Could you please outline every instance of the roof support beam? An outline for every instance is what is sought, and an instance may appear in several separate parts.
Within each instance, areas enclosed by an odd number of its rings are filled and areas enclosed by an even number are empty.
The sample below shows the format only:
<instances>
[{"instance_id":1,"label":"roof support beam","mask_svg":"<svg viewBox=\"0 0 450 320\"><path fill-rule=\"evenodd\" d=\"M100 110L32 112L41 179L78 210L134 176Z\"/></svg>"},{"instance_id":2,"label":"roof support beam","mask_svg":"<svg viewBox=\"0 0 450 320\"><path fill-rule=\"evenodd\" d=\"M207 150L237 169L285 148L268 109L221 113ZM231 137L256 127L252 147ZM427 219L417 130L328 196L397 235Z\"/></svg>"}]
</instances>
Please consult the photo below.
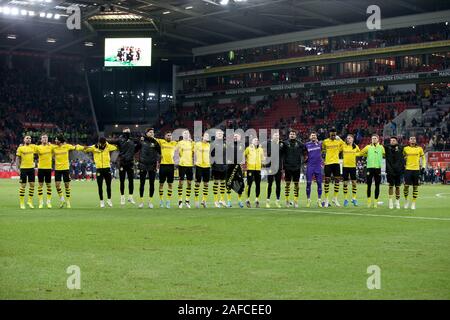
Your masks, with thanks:
<instances>
[{"instance_id":1,"label":"roof support beam","mask_svg":"<svg viewBox=\"0 0 450 320\"><path fill-rule=\"evenodd\" d=\"M95 36L95 34L87 34L74 40L70 42L64 44L60 46L48 51L49 54L53 54L64 49L83 41L86 40Z\"/></svg>"},{"instance_id":2,"label":"roof support beam","mask_svg":"<svg viewBox=\"0 0 450 320\"><path fill-rule=\"evenodd\" d=\"M206 18L214 16L237 11L259 7L267 6L276 4L288 1L289 0L268 0L268 1L251 5L243 5L233 9L233 10L226 9L213 12L205 14L202 14L200 18ZM186 18L185 18L174 20L175 23L184 22L199 19L196 17L188 17Z\"/></svg>"},{"instance_id":3,"label":"roof support beam","mask_svg":"<svg viewBox=\"0 0 450 320\"><path fill-rule=\"evenodd\" d=\"M70 42L64 44L58 47L48 51L49 54L52 54L76 44L83 41L91 38L95 36L97 36L97 32L92 32L92 30L88 27L90 27L89 23L87 21L83 21L83 24L88 25L86 26L90 32L89 33L82 36L80 36L76 39Z\"/></svg>"},{"instance_id":4,"label":"roof support beam","mask_svg":"<svg viewBox=\"0 0 450 320\"><path fill-rule=\"evenodd\" d=\"M156 1L140 0L136 0L142 3L152 4L153 6L169 10L187 15L195 19L201 19L203 18L208 19L212 19L205 15L195 12L191 10L179 9L181 8L162 2ZM268 33L255 28L250 27L242 25L226 20L219 18L214 18L214 22L226 26L231 27L229 28L239 29L259 35L267 35Z\"/></svg>"},{"instance_id":5,"label":"roof support beam","mask_svg":"<svg viewBox=\"0 0 450 320\"><path fill-rule=\"evenodd\" d=\"M37 34L10 48L9 51L13 51L20 48L34 40L49 36L52 32L57 30L58 29L64 27L65 29L65 23L59 23L58 21L57 26L56 26L47 30L47 32ZM96 14L99 10L99 8L95 8L82 16L82 22L86 21L88 18Z\"/></svg>"},{"instance_id":6,"label":"roof support beam","mask_svg":"<svg viewBox=\"0 0 450 320\"><path fill-rule=\"evenodd\" d=\"M351 11L355 13L360 15L367 16L366 9L368 8L364 7L366 8L357 7L355 1L353 4L351 1L341 0L335 0L334 2L340 6L344 6Z\"/></svg>"},{"instance_id":7,"label":"roof support beam","mask_svg":"<svg viewBox=\"0 0 450 320\"><path fill-rule=\"evenodd\" d=\"M259 13L259 15L264 17L268 17L275 21L279 22L281 24L286 23L284 24L289 24L286 22L287 20L292 21L292 27L307 28L316 28L320 26L316 25L312 25L300 24L296 22L300 20L301 19L294 15L285 15L266 13Z\"/></svg>"},{"instance_id":8,"label":"roof support beam","mask_svg":"<svg viewBox=\"0 0 450 320\"><path fill-rule=\"evenodd\" d=\"M202 41L184 36L182 36L175 34L163 31L161 34L162 35L172 38L180 40L187 42L194 43L194 44L207 45L207 43Z\"/></svg>"},{"instance_id":9,"label":"roof support beam","mask_svg":"<svg viewBox=\"0 0 450 320\"><path fill-rule=\"evenodd\" d=\"M416 12L423 12L426 11L416 5L409 3L403 0L395 0L393 3L402 7L405 8L409 9Z\"/></svg>"},{"instance_id":10,"label":"roof support beam","mask_svg":"<svg viewBox=\"0 0 450 320\"><path fill-rule=\"evenodd\" d=\"M190 25L183 25L183 28L188 28L196 31L201 32L212 35L214 36L223 38L228 40L235 41L239 39L236 37L213 31L208 29L202 28L196 26Z\"/></svg>"},{"instance_id":11,"label":"roof support beam","mask_svg":"<svg viewBox=\"0 0 450 320\"><path fill-rule=\"evenodd\" d=\"M326 16L315 12L310 10L311 9L299 8L301 7L295 5L296 1L291 1L291 5L283 4L278 6L280 7L284 7L287 12L291 12L293 11L298 13L299 14L305 15L311 18L320 20L324 21L328 23L337 24L342 24L342 22L332 18ZM305 3L300 3L300 5L304 4Z\"/></svg>"},{"instance_id":12,"label":"roof support beam","mask_svg":"<svg viewBox=\"0 0 450 320\"><path fill-rule=\"evenodd\" d=\"M25 40L14 46L9 49L10 52L14 51L35 40L46 37L52 33L50 32L52 32L58 29L61 26L57 26L57 27L50 28L47 32L41 33L33 36Z\"/></svg>"}]
</instances>

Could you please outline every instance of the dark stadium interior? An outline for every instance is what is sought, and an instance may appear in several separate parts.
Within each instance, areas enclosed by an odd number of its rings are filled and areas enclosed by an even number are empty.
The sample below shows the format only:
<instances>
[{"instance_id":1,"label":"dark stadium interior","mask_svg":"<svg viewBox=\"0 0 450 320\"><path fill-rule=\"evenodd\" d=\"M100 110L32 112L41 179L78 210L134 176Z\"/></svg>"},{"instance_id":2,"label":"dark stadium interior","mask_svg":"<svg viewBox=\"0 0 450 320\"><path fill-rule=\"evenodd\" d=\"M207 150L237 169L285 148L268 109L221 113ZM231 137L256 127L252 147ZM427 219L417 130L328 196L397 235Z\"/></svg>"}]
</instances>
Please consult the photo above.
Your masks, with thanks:
<instances>
[{"instance_id":1,"label":"dark stadium interior","mask_svg":"<svg viewBox=\"0 0 450 320\"><path fill-rule=\"evenodd\" d=\"M368 144L368 133L387 134L392 123L392 133L407 136L411 131L420 135L420 143L436 149L448 149L448 76L436 76L436 72L449 69L450 57L448 42L450 26L442 17L450 7L449 1L378 1L383 19L387 19L389 27L381 30L339 31L336 36L301 36L303 32L310 32L365 22L370 1L291 1L284 0L232 1L224 7L218 1L158 0L89 1L3 1L1 5L20 8L16 14L0 12L0 53L2 75L2 158L7 159L20 141L17 131L32 132L37 137L41 131L63 132L74 141L82 143L92 142L99 133L114 135L125 125L138 133L145 126L154 126L159 132L181 126L191 128L194 120L202 120L209 126L253 128L279 127L283 132L294 127L305 137L312 128L323 133L332 122L341 134L354 133L361 145ZM140 37L153 37L152 67L131 69L103 68L104 37ZM425 77L415 80L418 86L397 92L382 82L373 84L371 91L355 84L354 79L370 81L379 76L399 75L407 79L395 81L396 85L408 83L407 76L421 73ZM81 30L68 30L66 26L66 8L74 2L81 10ZM412 107L422 108L421 117L410 124L391 122L403 111ZM401 46L433 43L429 48L415 48L398 55ZM321 82L348 80L344 88L334 85L322 87ZM304 40L277 40L279 35L289 35L295 32ZM376 50L373 54L356 58L353 52ZM336 60L325 60L336 52L349 55ZM73 104L69 109L58 111L59 104ZM417 26L404 21L419 16ZM391 22L403 19L400 27L390 26ZM299 83L312 90L294 90ZM52 116L45 115L46 109L55 106ZM271 86L287 86L286 89L272 91ZM205 69L206 75L190 74ZM251 45L253 41L270 45ZM392 54L377 51L392 49ZM302 62L306 58L314 58L309 62Z\"/></svg>"},{"instance_id":2,"label":"dark stadium interior","mask_svg":"<svg viewBox=\"0 0 450 320\"><path fill-rule=\"evenodd\" d=\"M115 0L63 1L41 2L37 0L24 8L39 12L49 10L54 13L65 14L65 8L72 3L78 3L81 7L84 30L76 33L68 33L63 19L31 19L19 15L9 19L3 16L0 22L0 30L2 34L17 34L17 39L13 42L4 37L0 38L0 47L8 49L32 49L45 52L73 54L80 54L86 56L102 56L101 39L107 35L119 36L132 34L135 36L151 34L157 45L157 55L168 58L190 57L192 48L220 43L306 30L364 21L367 17L366 8L373 3L369 0L297 0L262 0L237 3L230 2L230 6L224 7L212 0L173 0L169 2L164 0ZM395 17L450 9L450 2L440 0L405 0L397 1L381 0L376 2L382 9L383 18ZM57 40L56 44L49 44L44 41L47 36ZM94 41L94 47L86 47L82 44L86 41ZM8 1L2 1L2 6L12 1Z\"/></svg>"}]
</instances>

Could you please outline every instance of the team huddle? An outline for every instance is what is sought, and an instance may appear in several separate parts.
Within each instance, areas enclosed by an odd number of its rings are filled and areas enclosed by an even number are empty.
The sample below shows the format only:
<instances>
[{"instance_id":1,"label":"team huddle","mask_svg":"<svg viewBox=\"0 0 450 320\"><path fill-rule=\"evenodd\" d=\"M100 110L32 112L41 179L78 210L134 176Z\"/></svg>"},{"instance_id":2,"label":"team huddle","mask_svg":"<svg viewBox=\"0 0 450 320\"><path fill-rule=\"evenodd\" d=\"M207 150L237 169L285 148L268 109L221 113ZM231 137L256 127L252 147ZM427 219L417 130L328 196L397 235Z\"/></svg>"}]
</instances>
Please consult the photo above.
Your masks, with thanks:
<instances>
[{"instance_id":1,"label":"team huddle","mask_svg":"<svg viewBox=\"0 0 450 320\"><path fill-rule=\"evenodd\" d=\"M222 129L215 130L214 140L208 132L203 133L200 141L193 141L188 130L184 130L179 141L174 141L171 132L166 132L163 138L156 138L153 128L148 128L141 139L133 139L129 129L125 129L118 139L111 140L101 137L96 144L89 146L73 145L66 142L63 136L58 136L53 143L49 143L47 135L42 135L40 145L32 144L30 136L25 136L16 153L20 170L20 208L25 209L26 183L29 185L27 206L34 208L33 200L35 184L35 154L38 158L38 186L39 208L44 208L43 188L46 184L46 207L51 208L53 160L55 183L61 207L71 208L71 196L69 166L69 152L74 150L92 154L95 162L100 207L104 207L103 182L106 186L106 204L112 208L111 173L111 152L118 151L118 156L121 206L126 204L124 180L128 179L128 202L134 204L134 166L137 153L140 178L138 208L144 208L145 183L149 180L148 207L152 209L157 175L159 176L159 193L160 207L170 208L176 168L178 168L178 208L191 208L192 186L194 193L195 208L207 207L210 180L213 181L214 207L232 207L232 191L236 192L239 207L252 207L250 197L253 184L255 189L254 207L260 207L261 179L263 169L267 175L267 195L265 206L271 208L272 187L275 181L275 206L281 209L281 182L284 176L285 186L285 206L299 208L299 185L302 163L306 163L306 207L311 207L311 194L313 181L317 184L317 207L341 206L338 200L341 180L343 182L344 206L358 206L356 169L357 157L365 157L367 161L367 207L377 207L380 191L382 161L386 160L386 170L389 187L389 209L400 208L400 187L404 179L404 209L410 208L409 187L413 187L411 209L415 209L421 168L426 166L425 156L422 148L417 145L415 137L410 137L408 146L400 146L396 137L391 137L389 143L383 146L376 134L371 136L371 143L361 150L354 142L354 137L349 134L344 141L338 137L335 128L329 129L329 138L319 142L316 132L311 132L308 142L302 143L297 137L297 132L291 129L287 140L281 141L278 131L262 145L257 137L250 137L248 147L244 142L241 135L237 133L227 140ZM333 181L334 195L329 202L330 185ZM352 195L349 202L349 187L351 183ZM64 182L65 196L60 183ZM342 175L340 161L342 157L343 166ZM291 197L291 185L293 185L293 197ZM174 164L178 155L178 166ZM372 196L372 183L375 188ZM247 200L242 200L244 193ZM164 192L167 183L166 196Z\"/></svg>"}]
</instances>

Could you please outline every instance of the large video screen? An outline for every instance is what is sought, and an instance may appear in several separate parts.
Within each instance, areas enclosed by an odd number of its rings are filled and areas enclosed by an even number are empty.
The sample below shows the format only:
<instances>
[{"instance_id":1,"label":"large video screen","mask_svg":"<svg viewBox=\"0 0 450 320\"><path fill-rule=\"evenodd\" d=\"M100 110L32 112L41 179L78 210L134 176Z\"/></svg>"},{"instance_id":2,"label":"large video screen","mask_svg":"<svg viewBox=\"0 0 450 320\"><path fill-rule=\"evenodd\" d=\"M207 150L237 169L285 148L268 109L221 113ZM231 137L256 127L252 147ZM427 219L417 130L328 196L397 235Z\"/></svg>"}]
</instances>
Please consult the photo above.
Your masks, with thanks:
<instances>
[{"instance_id":1,"label":"large video screen","mask_svg":"<svg viewBox=\"0 0 450 320\"><path fill-rule=\"evenodd\" d=\"M104 67L146 67L151 66L152 38L105 38L105 44Z\"/></svg>"}]
</instances>

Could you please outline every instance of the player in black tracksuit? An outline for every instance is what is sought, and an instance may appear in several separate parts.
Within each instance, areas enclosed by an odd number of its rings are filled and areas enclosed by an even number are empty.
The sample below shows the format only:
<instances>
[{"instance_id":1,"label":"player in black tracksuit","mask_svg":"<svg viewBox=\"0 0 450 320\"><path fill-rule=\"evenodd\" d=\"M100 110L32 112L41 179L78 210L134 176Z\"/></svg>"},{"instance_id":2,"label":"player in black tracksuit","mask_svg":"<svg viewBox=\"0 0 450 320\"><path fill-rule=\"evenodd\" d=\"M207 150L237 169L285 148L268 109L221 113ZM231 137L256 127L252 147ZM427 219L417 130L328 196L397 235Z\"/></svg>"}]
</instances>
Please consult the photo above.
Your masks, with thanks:
<instances>
[{"instance_id":1,"label":"player in black tracksuit","mask_svg":"<svg viewBox=\"0 0 450 320\"><path fill-rule=\"evenodd\" d=\"M156 176L156 172L157 164L161 156L161 148L158 142L154 137L154 131L152 127L146 130L145 137L141 138L136 147L136 151L140 151L139 158L140 191L140 201L139 208L143 208L144 205L143 200L145 186L145 182L148 175L150 187L149 192L149 207L153 208L152 200L154 193L155 189L154 184Z\"/></svg>"},{"instance_id":2,"label":"player in black tracksuit","mask_svg":"<svg viewBox=\"0 0 450 320\"><path fill-rule=\"evenodd\" d=\"M286 206L288 207L292 205L292 203L289 198L290 194L290 183L293 182L294 184L294 202L293 204L296 209L298 207L299 187L299 183L301 166L303 150L304 146L297 138L297 134L295 130L290 130L289 135L289 139L283 142L281 149L282 156L283 162L283 167L285 175L285 188Z\"/></svg>"},{"instance_id":3,"label":"player in black tracksuit","mask_svg":"<svg viewBox=\"0 0 450 320\"><path fill-rule=\"evenodd\" d=\"M224 135L223 131L219 129L215 135L215 140L210 144L211 152L211 164L213 181L213 189L214 201L215 207L223 207L227 206L224 199L225 195L226 185L226 176L227 172L226 155L226 144L224 139ZM220 202L219 199L219 186L220 188ZM228 196L231 197L231 190ZM229 202L232 199L228 199Z\"/></svg>"},{"instance_id":4,"label":"player in black tracksuit","mask_svg":"<svg viewBox=\"0 0 450 320\"><path fill-rule=\"evenodd\" d=\"M227 170L226 181L227 195L228 201L227 206L231 208L231 189L238 193L238 204L240 208L244 208L244 204L242 200L242 194L245 188L242 169L241 164L243 163L244 157L245 145L241 141L241 135L236 133L233 138L233 142L227 142L227 152L226 156L227 162Z\"/></svg>"},{"instance_id":5,"label":"player in black tracksuit","mask_svg":"<svg viewBox=\"0 0 450 320\"><path fill-rule=\"evenodd\" d=\"M393 209L394 206L393 201L394 185L395 187L395 192L396 200L395 205L397 209L400 209L400 187L405 165L403 153L403 147L398 144L397 137L390 137L390 144L385 146L386 172L387 176L387 180L389 184L389 208Z\"/></svg>"},{"instance_id":6,"label":"player in black tracksuit","mask_svg":"<svg viewBox=\"0 0 450 320\"><path fill-rule=\"evenodd\" d=\"M279 141L279 133L277 132L272 135L272 140L267 142L266 157L271 159L271 161L265 166L269 169L267 171L268 177L268 181L267 194L266 207L270 208L270 200L272 191L272 187L274 180L276 186L275 190L276 194L276 206L281 207L280 203L281 189L282 165L281 150L283 143ZM277 150L272 150L272 144L276 145ZM278 157L277 161L272 160L273 157ZM274 164L274 168L270 167Z\"/></svg>"},{"instance_id":7,"label":"player in black tracksuit","mask_svg":"<svg viewBox=\"0 0 450 320\"><path fill-rule=\"evenodd\" d=\"M122 135L118 139L114 140L110 140L107 142L114 144L118 147L119 151L118 161L119 167L120 192L121 196L121 205L125 205L125 178L128 177L128 190L129 194L128 199L129 202L135 204L133 197L134 187L134 161L135 149L136 143L130 137L130 132L131 132L129 128L125 128Z\"/></svg>"}]
</instances>

